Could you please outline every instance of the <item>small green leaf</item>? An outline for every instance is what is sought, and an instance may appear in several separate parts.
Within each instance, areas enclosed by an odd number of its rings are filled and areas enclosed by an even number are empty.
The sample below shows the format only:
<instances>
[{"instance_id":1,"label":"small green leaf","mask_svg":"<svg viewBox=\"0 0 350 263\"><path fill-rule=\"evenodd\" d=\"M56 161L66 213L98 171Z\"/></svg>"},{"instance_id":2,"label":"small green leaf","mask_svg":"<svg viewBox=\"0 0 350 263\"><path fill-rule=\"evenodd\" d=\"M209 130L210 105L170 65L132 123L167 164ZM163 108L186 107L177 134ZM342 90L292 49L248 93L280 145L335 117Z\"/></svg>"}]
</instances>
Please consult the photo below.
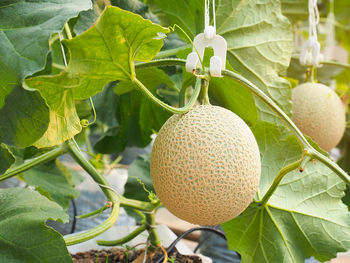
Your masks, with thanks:
<instances>
[{"instance_id":1,"label":"small green leaf","mask_svg":"<svg viewBox=\"0 0 350 263\"><path fill-rule=\"evenodd\" d=\"M14 155L13 155L8 147L4 144L0 144L0 175L6 172L6 171L15 161L16 160Z\"/></svg>"},{"instance_id":2,"label":"small green leaf","mask_svg":"<svg viewBox=\"0 0 350 263\"><path fill-rule=\"evenodd\" d=\"M18 188L13 188L9 189L0 189L0 262L13 263L71 263L73 262L67 250L63 237L51 228L46 226L45 223L48 219L57 220L64 223L68 222L69 217L60 206L55 203L50 201L36 192L28 189Z\"/></svg>"},{"instance_id":3,"label":"small green leaf","mask_svg":"<svg viewBox=\"0 0 350 263\"><path fill-rule=\"evenodd\" d=\"M148 197L149 195L148 191L155 193L151 178L150 171L150 157L149 153L144 155L139 155L136 159L131 165L128 171L128 179L125 185L124 190L124 196L130 199L140 200L148 202L150 201ZM126 211L129 215L134 217L137 220L141 220L140 216L131 209L127 208Z\"/></svg>"},{"instance_id":4,"label":"small green leaf","mask_svg":"<svg viewBox=\"0 0 350 263\"><path fill-rule=\"evenodd\" d=\"M185 0L170 1L158 0L149 0L150 4L155 4L161 11L161 12L151 5L151 11L157 14L163 24L168 26L172 26L175 24L179 25L189 36L192 39L199 33L204 31L204 1L200 0L193 0L189 1ZM181 33L179 33L185 41L189 40Z\"/></svg>"},{"instance_id":5,"label":"small green leaf","mask_svg":"<svg viewBox=\"0 0 350 263\"><path fill-rule=\"evenodd\" d=\"M62 169L62 164L57 160L36 167L27 171L23 173L23 178L26 183L34 187L41 193L49 199L56 202L64 209L68 209L70 199L79 197L79 193L72 185L71 176L67 178L67 171Z\"/></svg>"},{"instance_id":6,"label":"small green leaf","mask_svg":"<svg viewBox=\"0 0 350 263\"><path fill-rule=\"evenodd\" d=\"M283 15L288 16L289 20L295 23L299 20L307 20L308 16L308 1L302 0L281 0L282 11Z\"/></svg>"},{"instance_id":7,"label":"small green leaf","mask_svg":"<svg viewBox=\"0 0 350 263\"><path fill-rule=\"evenodd\" d=\"M71 138L80 132L82 128L80 124L80 120L76 112L72 88L65 87L71 83L64 82L64 78L58 78L50 76L41 76L25 80L26 85L33 89L39 90L41 95L46 101L50 109L50 119L48 128L45 133L34 145L40 148L45 147L49 147L61 144L63 142ZM57 76L66 75L63 73Z\"/></svg>"},{"instance_id":8,"label":"small green leaf","mask_svg":"<svg viewBox=\"0 0 350 263\"><path fill-rule=\"evenodd\" d=\"M31 145L41 137L42 137L48 127L49 119L49 110L44 100L37 91L30 91L17 86L6 98L4 107L0 111L0 142L3 142L8 145L22 147L26 147Z\"/></svg>"},{"instance_id":9,"label":"small green leaf","mask_svg":"<svg viewBox=\"0 0 350 263\"><path fill-rule=\"evenodd\" d=\"M96 21L98 18L98 14L97 10L93 9L89 9L91 10L83 11L79 14L79 17L74 27L74 32L76 35L80 35L81 34L91 27Z\"/></svg>"},{"instance_id":10,"label":"small green leaf","mask_svg":"<svg viewBox=\"0 0 350 263\"><path fill-rule=\"evenodd\" d=\"M44 68L47 54L49 50L49 37L55 32L61 31L65 23L68 19L78 15L79 12L91 8L91 0L46 0L26 1L15 0L11 1L1 1L0 4L0 96L0 110L4 105L4 99L16 85L21 85L24 78Z\"/></svg>"},{"instance_id":11,"label":"small green leaf","mask_svg":"<svg viewBox=\"0 0 350 263\"><path fill-rule=\"evenodd\" d=\"M144 190L142 183L141 185L140 180L144 185L147 190L155 192L152 182L150 174L150 155L149 154L145 155L139 155L136 159L131 165L128 171L129 176L126 184L125 185L124 196L131 199L146 201L149 201L148 196L149 193Z\"/></svg>"},{"instance_id":12,"label":"small green leaf","mask_svg":"<svg viewBox=\"0 0 350 263\"><path fill-rule=\"evenodd\" d=\"M345 251L350 248L350 214L340 199L344 196L345 184L339 177L324 165L317 161L307 163L302 174L297 170L291 172L284 177L279 186L266 205L261 206L255 201L239 216L223 224L224 230L228 239L229 248L238 251L242 256L242 263L247 262L259 263L264 262L288 262L303 263L305 259L313 256L322 262L335 257L337 252ZM262 122L255 125L252 129L259 145L262 163L262 174L257 199L261 199L268 189L278 172L285 166L300 158L302 150L294 136L284 127Z\"/></svg>"}]
</instances>

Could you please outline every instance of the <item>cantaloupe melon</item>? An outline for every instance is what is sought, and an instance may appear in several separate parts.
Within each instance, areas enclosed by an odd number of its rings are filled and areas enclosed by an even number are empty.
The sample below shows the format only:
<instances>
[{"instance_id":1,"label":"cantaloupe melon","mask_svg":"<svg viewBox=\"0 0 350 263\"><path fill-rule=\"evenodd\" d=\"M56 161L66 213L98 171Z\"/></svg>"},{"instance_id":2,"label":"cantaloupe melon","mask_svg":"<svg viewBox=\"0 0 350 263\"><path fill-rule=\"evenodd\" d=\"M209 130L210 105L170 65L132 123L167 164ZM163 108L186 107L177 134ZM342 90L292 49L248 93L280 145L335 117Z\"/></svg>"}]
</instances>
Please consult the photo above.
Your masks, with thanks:
<instances>
[{"instance_id":1,"label":"cantaloupe melon","mask_svg":"<svg viewBox=\"0 0 350 263\"><path fill-rule=\"evenodd\" d=\"M164 124L155 140L151 156L151 175L156 193L166 208L176 216L191 223L203 225L216 225L227 221L235 217L245 210L252 201L259 184L261 169L259 149L253 134L245 122L232 112L221 107L208 105L201 105L182 115L174 115Z\"/></svg>"},{"instance_id":2,"label":"cantaloupe melon","mask_svg":"<svg viewBox=\"0 0 350 263\"><path fill-rule=\"evenodd\" d=\"M328 151L335 147L339 142L344 134L346 123L344 106L336 93L331 89L323 84L315 83L304 83L293 89L292 96L292 109L293 115L292 120L303 133L311 137L323 150Z\"/></svg>"}]
</instances>

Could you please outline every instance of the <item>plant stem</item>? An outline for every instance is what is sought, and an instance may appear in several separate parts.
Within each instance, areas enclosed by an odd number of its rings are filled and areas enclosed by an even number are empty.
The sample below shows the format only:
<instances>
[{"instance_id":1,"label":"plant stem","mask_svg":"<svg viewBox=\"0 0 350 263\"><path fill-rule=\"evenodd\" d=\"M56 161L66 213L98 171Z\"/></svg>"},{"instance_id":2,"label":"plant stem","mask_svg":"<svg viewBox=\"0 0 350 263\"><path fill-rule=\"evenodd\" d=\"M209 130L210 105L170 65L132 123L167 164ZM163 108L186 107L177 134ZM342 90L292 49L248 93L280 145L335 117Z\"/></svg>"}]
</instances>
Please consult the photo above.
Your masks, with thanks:
<instances>
[{"instance_id":1,"label":"plant stem","mask_svg":"<svg viewBox=\"0 0 350 263\"><path fill-rule=\"evenodd\" d=\"M117 246L122 245L128 242L133 239L144 231L146 230L147 226L146 224L143 224L137 228L126 236L120 239L116 240L108 240L110 241L98 240L97 243L98 245L105 246Z\"/></svg>"},{"instance_id":2,"label":"plant stem","mask_svg":"<svg viewBox=\"0 0 350 263\"><path fill-rule=\"evenodd\" d=\"M73 37L70 29L68 23L65 23L64 28L67 35L68 40L69 39L72 39Z\"/></svg>"},{"instance_id":3,"label":"plant stem","mask_svg":"<svg viewBox=\"0 0 350 263\"><path fill-rule=\"evenodd\" d=\"M186 92L188 87L186 84L186 86L182 86L182 87L179 93L179 107L184 107L185 103L186 96Z\"/></svg>"},{"instance_id":4,"label":"plant stem","mask_svg":"<svg viewBox=\"0 0 350 263\"><path fill-rule=\"evenodd\" d=\"M133 82L138 86L143 93L155 103L157 104L166 110L173 113L178 114L182 114L188 112L194 105L199 95L201 88L201 79L199 78L198 77L195 85L195 89L187 105L183 107L179 108L176 108L169 105L160 100L156 97L136 78L134 78Z\"/></svg>"},{"instance_id":5,"label":"plant stem","mask_svg":"<svg viewBox=\"0 0 350 263\"><path fill-rule=\"evenodd\" d=\"M146 218L145 219L145 223L147 227L148 228L146 228L149 234L149 239L151 243L148 248L147 250L151 252L153 252L157 249L160 244L160 240L156 229L155 215L155 211L153 211L153 212L145 214Z\"/></svg>"},{"instance_id":6,"label":"plant stem","mask_svg":"<svg viewBox=\"0 0 350 263\"><path fill-rule=\"evenodd\" d=\"M160 201L157 202L152 204L151 202L145 202L137 200L125 198L126 197L120 197L119 202L120 202L120 206L125 207L127 207L137 209L141 211L151 212L153 211L161 205Z\"/></svg>"},{"instance_id":7,"label":"plant stem","mask_svg":"<svg viewBox=\"0 0 350 263\"><path fill-rule=\"evenodd\" d=\"M110 216L101 224L89 230L79 234L65 238L65 242L67 246L68 246L80 243L91 239L105 232L106 231L115 224L116 219L117 220L119 213L119 204L115 203L112 208L112 210Z\"/></svg>"},{"instance_id":8,"label":"plant stem","mask_svg":"<svg viewBox=\"0 0 350 263\"><path fill-rule=\"evenodd\" d=\"M45 163L58 157L62 155L66 152L64 145L62 145L42 155L32 159L14 168L0 176L0 181L7 179L25 171L41 164Z\"/></svg>"},{"instance_id":9,"label":"plant stem","mask_svg":"<svg viewBox=\"0 0 350 263\"><path fill-rule=\"evenodd\" d=\"M210 105L208 93L209 83L209 79L204 78L203 80L202 78L202 84L201 84L202 86L200 96L200 102L201 104Z\"/></svg>"},{"instance_id":10,"label":"plant stem","mask_svg":"<svg viewBox=\"0 0 350 263\"><path fill-rule=\"evenodd\" d=\"M176 58L167 58L165 59L157 59L147 62L139 62L135 64L135 68L143 68L154 67L171 66L175 66L177 65L181 66L185 66L186 62L187 61L182 59Z\"/></svg>"},{"instance_id":11,"label":"plant stem","mask_svg":"<svg viewBox=\"0 0 350 263\"><path fill-rule=\"evenodd\" d=\"M94 153L93 149L91 145L89 137L90 131L89 129L88 129L84 131L84 138L87 149L88 152L92 154Z\"/></svg>"},{"instance_id":12,"label":"plant stem","mask_svg":"<svg viewBox=\"0 0 350 263\"><path fill-rule=\"evenodd\" d=\"M108 202L106 205L96 210L89 213L78 216L75 217L78 219L82 219L87 218L92 216L101 214L102 212L111 207L111 202Z\"/></svg>"},{"instance_id":13,"label":"plant stem","mask_svg":"<svg viewBox=\"0 0 350 263\"><path fill-rule=\"evenodd\" d=\"M298 168L302 161L302 159L299 160L288 165L283 168L278 174L275 178L272 184L261 200L258 203L262 205L262 206L265 205L277 188L284 176L290 172Z\"/></svg>"},{"instance_id":14,"label":"plant stem","mask_svg":"<svg viewBox=\"0 0 350 263\"><path fill-rule=\"evenodd\" d=\"M115 203L119 198L119 197L115 192L110 189L110 186L107 180L101 175L99 173L93 165L85 158L75 140L68 140L66 143L68 152L75 161L90 175L95 182L99 184L101 189L107 197L110 202ZM108 187L103 187L100 185L104 185Z\"/></svg>"},{"instance_id":15,"label":"plant stem","mask_svg":"<svg viewBox=\"0 0 350 263\"><path fill-rule=\"evenodd\" d=\"M337 66L350 69L350 64L346 64L333 61L321 61L320 64L325 65Z\"/></svg>"},{"instance_id":16,"label":"plant stem","mask_svg":"<svg viewBox=\"0 0 350 263\"><path fill-rule=\"evenodd\" d=\"M172 49L162 51L158 53L155 57L155 59L164 58L176 55L180 50L182 50L187 49L192 47L192 45L190 44L185 44L185 45Z\"/></svg>"}]
</instances>

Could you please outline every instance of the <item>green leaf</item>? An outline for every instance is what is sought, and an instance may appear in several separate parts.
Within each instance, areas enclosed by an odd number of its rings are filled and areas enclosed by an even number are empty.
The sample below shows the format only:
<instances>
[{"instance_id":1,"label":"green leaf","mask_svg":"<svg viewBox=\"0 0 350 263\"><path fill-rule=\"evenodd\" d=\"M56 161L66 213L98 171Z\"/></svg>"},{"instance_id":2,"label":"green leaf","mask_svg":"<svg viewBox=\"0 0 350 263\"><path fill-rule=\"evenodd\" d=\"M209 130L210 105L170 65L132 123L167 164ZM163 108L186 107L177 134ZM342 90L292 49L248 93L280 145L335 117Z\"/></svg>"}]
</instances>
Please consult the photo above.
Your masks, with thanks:
<instances>
[{"instance_id":1,"label":"green leaf","mask_svg":"<svg viewBox=\"0 0 350 263\"><path fill-rule=\"evenodd\" d=\"M189 1L185 0L170 1L158 0L147 0L151 4L151 9L160 19L163 25L172 26L175 24L179 25L189 36L192 39L199 33L204 31L204 1L200 0L193 0ZM188 42L188 39L180 33L184 40ZM161 11L157 10L154 6L154 4L158 7Z\"/></svg>"},{"instance_id":2,"label":"green leaf","mask_svg":"<svg viewBox=\"0 0 350 263\"><path fill-rule=\"evenodd\" d=\"M0 144L0 174L1 174L5 173L8 168L16 161L15 157L11 152L9 148L4 144Z\"/></svg>"},{"instance_id":3,"label":"green leaf","mask_svg":"<svg viewBox=\"0 0 350 263\"><path fill-rule=\"evenodd\" d=\"M69 76L64 77L74 77L79 78L80 83L74 87L74 97L77 99L85 99L101 91L107 83L116 80L132 80L134 76L134 61L150 61L158 52L163 44L164 34L169 32L169 30L142 18L142 17L116 7L107 7L94 26L82 34L70 40L64 41L70 52L71 58L68 67Z\"/></svg>"},{"instance_id":4,"label":"green leaf","mask_svg":"<svg viewBox=\"0 0 350 263\"><path fill-rule=\"evenodd\" d=\"M151 136L154 132L159 130L164 123L171 115L148 99L142 93L137 90L135 85L130 81L122 81L117 84L114 89L117 94L123 94L118 96L106 93L106 96L101 96L106 99L102 103L102 107L97 107L97 113L102 112L103 116L109 112L109 121L103 123L110 123L109 128L99 141L95 144L94 149L101 153L118 153L123 151L126 146L146 147L151 141ZM152 92L156 95L159 88L172 87L175 85L166 73L161 70L156 68L137 70L137 78ZM103 109L103 106L107 104L114 107L111 109Z\"/></svg>"},{"instance_id":5,"label":"green leaf","mask_svg":"<svg viewBox=\"0 0 350 263\"><path fill-rule=\"evenodd\" d=\"M67 170L64 169L58 160L56 160L36 167L27 171L23 173L23 178L26 183L31 186L35 187L41 194L45 196L49 199L56 202L64 209L68 209L70 199L79 197L79 193L72 185L72 179L70 174L67 174Z\"/></svg>"},{"instance_id":6,"label":"green leaf","mask_svg":"<svg viewBox=\"0 0 350 263\"><path fill-rule=\"evenodd\" d=\"M128 179L125 185L124 190L124 196L130 199L140 200L148 202L151 200L148 198L149 194L148 191L155 193L151 178L150 171L150 154L139 155L131 165L128 171ZM128 215L133 217L137 220L141 220L141 217L130 208L125 208Z\"/></svg>"},{"instance_id":7,"label":"green leaf","mask_svg":"<svg viewBox=\"0 0 350 263\"><path fill-rule=\"evenodd\" d=\"M120 125L117 127L112 127L94 147L98 152L105 153L119 153L123 151L126 146L146 147L151 141L151 136L154 132L159 130L166 120L170 117L170 113L164 110L144 96L141 92L136 90L119 96L116 108L117 121Z\"/></svg>"},{"instance_id":8,"label":"green leaf","mask_svg":"<svg viewBox=\"0 0 350 263\"><path fill-rule=\"evenodd\" d=\"M98 18L98 14L97 10L93 9L89 9L91 10L83 11L79 14L79 17L74 27L74 32L76 35L80 35L93 25Z\"/></svg>"},{"instance_id":9,"label":"green leaf","mask_svg":"<svg viewBox=\"0 0 350 263\"><path fill-rule=\"evenodd\" d=\"M232 111L239 116L245 121L251 125L257 122L259 118L257 108L254 101L253 95L244 87L238 84L234 81L230 79L226 78L211 78L210 83L209 94L215 98L215 101L220 102L220 106L222 106Z\"/></svg>"},{"instance_id":10,"label":"green leaf","mask_svg":"<svg viewBox=\"0 0 350 263\"><path fill-rule=\"evenodd\" d=\"M49 117L49 110L44 100L37 91L30 91L17 86L6 98L4 107L0 111L0 142L3 142L8 145L17 146L22 148L31 145L41 137L42 137L48 127Z\"/></svg>"},{"instance_id":11,"label":"green leaf","mask_svg":"<svg viewBox=\"0 0 350 263\"><path fill-rule=\"evenodd\" d=\"M49 147L61 144L63 142L71 138L80 132L82 128L80 124L80 120L77 114L75 107L73 92L72 88L66 86L70 84L66 82L63 78L48 76L40 76L38 77L24 80L26 85L33 89L39 90L41 95L46 101L50 109L50 118L49 125L45 133L34 145L40 148L45 147ZM65 75L65 71L64 73L57 76ZM73 86L75 84L71 82Z\"/></svg>"},{"instance_id":12,"label":"green leaf","mask_svg":"<svg viewBox=\"0 0 350 263\"><path fill-rule=\"evenodd\" d=\"M112 83L107 84L102 92L97 94L93 97L94 104L96 110L97 120L101 122L105 125L110 128L116 127L119 125L117 119L116 115L115 113L118 101L118 98L114 92L115 82L110 82Z\"/></svg>"},{"instance_id":13,"label":"green leaf","mask_svg":"<svg viewBox=\"0 0 350 263\"><path fill-rule=\"evenodd\" d=\"M296 22L299 20L307 20L308 18L308 1L304 0L281 0L282 10L283 15L287 16L291 22Z\"/></svg>"},{"instance_id":14,"label":"green leaf","mask_svg":"<svg viewBox=\"0 0 350 263\"><path fill-rule=\"evenodd\" d=\"M255 201L239 216L234 219L223 224L224 230L228 239L229 248L238 251L242 256L242 262L291 262L302 263L307 258L313 256L322 262L335 257L337 252L349 250L350 246L350 215L346 207L341 201L344 194L345 184L340 178L325 166L317 161L307 163L302 173L296 170L289 173L282 179L281 183L266 205L260 206ZM262 122L254 126L252 130L258 142L262 161L262 174L257 199L261 199L271 184L278 172L286 165L300 158L301 154L301 149L296 140L284 127Z\"/></svg>"},{"instance_id":15,"label":"green leaf","mask_svg":"<svg viewBox=\"0 0 350 263\"><path fill-rule=\"evenodd\" d=\"M4 105L4 99L16 85L21 85L24 78L44 68L47 54L49 50L49 38L53 33L61 31L65 23L68 19L78 15L80 11L91 8L91 0L44 0L28 1L14 0L12 1L1 1L0 4L0 96L0 110Z\"/></svg>"},{"instance_id":16,"label":"green leaf","mask_svg":"<svg viewBox=\"0 0 350 263\"><path fill-rule=\"evenodd\" d=\"M146 155L139 155L136 159L131 165L128 171L128 179L124 189L124 196L131 199L146 201L149 201L148 196L149 193L144 190L143 185L138 181L140 180L144 185L147 190L155 193L152 182L150 174L150 155L148 154Z\"/></svg>"},{"instance_id":17,"label":"green leaf","mask_svg":"<svg viewBox=\"0 0 350 263\"><path fill-rule=\"evenodd\" d=\"M228 48L227 59L233 68L260 88L280 106L285 113L290 114L291 110L291 90L288 81L277 75L288 67L293 49L293 35L289 21L281 13L281 9L279 1L271 0L260 1L256 0L248 1L241 1L221 0L218 4L216 15L217 23L217 33L226 39ZM257 103L260 110L260 119L272 122L276 122L276 117L267 106Z\"/></svg>"},{"instance_id":18,"label":"green leaf","mask_svg":"<svg viewBox=\"0 0 350 263\"><path fill-rule=\"evenodd\" d=\"M12 188L10 189L0 189L0 258L0 262L13 263L71 263L73 262L68 252L62 236L51 228L46 226L45 223L48 219L61 221L62 223L68 222L69 217L60 206L55 203L50 201L36 192L28 189L18 188Z\"/></svg>"}]
</instances>

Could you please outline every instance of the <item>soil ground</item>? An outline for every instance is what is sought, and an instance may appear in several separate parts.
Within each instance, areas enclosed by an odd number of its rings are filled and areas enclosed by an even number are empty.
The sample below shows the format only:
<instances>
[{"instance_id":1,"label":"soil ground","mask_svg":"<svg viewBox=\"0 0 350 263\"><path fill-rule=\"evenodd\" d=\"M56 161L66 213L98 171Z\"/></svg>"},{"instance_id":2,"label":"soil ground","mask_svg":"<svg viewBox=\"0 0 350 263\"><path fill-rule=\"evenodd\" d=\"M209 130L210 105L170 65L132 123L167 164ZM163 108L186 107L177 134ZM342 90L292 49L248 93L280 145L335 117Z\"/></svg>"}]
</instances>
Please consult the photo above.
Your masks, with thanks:
<instances>
[{"instance_id":1,"label":"soil ground","mask_svg":"<svg viewBox=\"0 0 350 263\"><path fill-rule=\"evenodd\" d=\"M144 250L143 249L137 250L131 250L127 251L126 249L122 248L114 248L107 250L99 250L101 251L93 250L78 253L74 255L71 255L74 263L130 263L134 261L139 255L141 255ZM175 258L174 262L168 260L168 262L183 263L202 263L202 261L199 257L195 256L189 256L178 253L175 249L168 254L169 259ZM159 250L153 257L152 262L157 262L157 259L161 257L163 254L162 250ZM145 262L149 263L152 261L148 260Z\"/></svg>"}]
</instances>

